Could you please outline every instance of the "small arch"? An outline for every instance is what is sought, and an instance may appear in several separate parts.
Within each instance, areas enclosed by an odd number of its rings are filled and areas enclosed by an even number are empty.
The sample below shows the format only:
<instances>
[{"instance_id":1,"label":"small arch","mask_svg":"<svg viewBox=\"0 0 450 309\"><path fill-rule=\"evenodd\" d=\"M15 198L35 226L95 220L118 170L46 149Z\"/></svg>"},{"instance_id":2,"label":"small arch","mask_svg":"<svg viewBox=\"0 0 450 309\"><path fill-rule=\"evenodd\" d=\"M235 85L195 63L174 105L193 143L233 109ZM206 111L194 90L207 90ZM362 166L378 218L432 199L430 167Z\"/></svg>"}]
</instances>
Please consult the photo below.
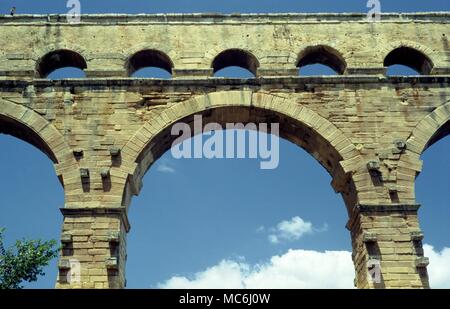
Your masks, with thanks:
<instances>
[{"instance_id":1,"label":"small arch","mask_svg":"<svg viewBox=\"0 0 450 309\"><path fill-rule=\"evenodd\" d=\"M215 57L211 65L214 74L219 71L225 68L230 67L239 67L247 70L255 76L257 75L257 70L260 65L256 57L251 53L247 51L240 49L229 49L222 52Z\"/></svg>"},{"instance_id":2,"label":"small arch","mask_svg":"<svg viewBox=\"0 0 450 309\"><path fill-rule=\"evenodd\" d=\"M76 68L80 70L84 70L87 68L87 64L84 58L78 53L70 50L64 49L60 49L48 53L41 58L38 62L36 68L36 77L46 78L51 73L56 70L63 68L70 67Z\"/></svg>"},{"instance_id":3,"label":"small arch","mask_svg":"<svg viewBox=\"0 0 450 309\"><path fill-rule=\"evenodd\" d=\"M393 50L385 57L384 62L384 67L389 67L395 65L402 65L410 68L414 70L418 73L424 75L429 75L433 67L433 64L430 58L422 52L414 48L409 47L405 46L401 46Z\"/></svg>"},{"instance_id":4,"label":"small arch","mask_svg":"<svg viewBox=\"0 0 450 309\"><path fill-rule=\"evenodd\" d=\"M345 60L341 53L331 47L324 45L308 46L299 54L296 66L301 70L302 67L309 65L317 64L321 64L329 67L335 71L336 73L341 75L345 72L347 65Z\"/></svg>"},{"instance_id":5,"label":"small arch","mask_svg":"<svg viewBox=\"0 0 450 309\"><path fill-rule=\"evenodd\" d=\"M132 76L136 72L142 69L151 67L154 68L158 68L168 72L170 74L172 74L172 70L174 66L172 61L169 56L162 52L158 50L152 49L146 49L137 52L131 56L128 60L126 64L126 68L129 76Z\"/></svg>"}]
</instances>

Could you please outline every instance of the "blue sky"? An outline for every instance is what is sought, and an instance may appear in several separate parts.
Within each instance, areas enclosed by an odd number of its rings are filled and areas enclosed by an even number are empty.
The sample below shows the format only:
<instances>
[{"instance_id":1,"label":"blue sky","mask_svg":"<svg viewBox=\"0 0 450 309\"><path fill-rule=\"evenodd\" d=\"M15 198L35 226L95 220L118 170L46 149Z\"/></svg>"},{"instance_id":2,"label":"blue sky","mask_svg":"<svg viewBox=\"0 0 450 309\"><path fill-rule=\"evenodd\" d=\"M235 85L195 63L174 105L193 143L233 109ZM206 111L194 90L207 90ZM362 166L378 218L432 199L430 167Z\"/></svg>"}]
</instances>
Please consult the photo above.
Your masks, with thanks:
<instances>
[{"instance_id":1,"label":"blue sky","mask_svg":"<svg viewBox=\"0 0 450 309\"><path fill-rule=\"evenodd\" d=\"M251 287L257 275L263 276L265 272L276 271L301 257L327 260L327 255L317 255L326 250L336 253L347 273L342 275L342 286L353 286L353 275L348 273L350 256L344 252L351 251L350 234L345 228L347 216L343 201L330 186L331 177L306 151L286 141L280 140L280 166L274 170L260 170L258 161L249 159L215 160L173 159L169 151L151 168L144 178L144 186L140 196L133 199L129 215L132 228L128 236L128 251L127 274L128 287L138 288L206 285L210 287L217 285L217 274L229 274L219 280L232 286L235 278L230 278L230 273L246 280ZM64 205L63 190L54 173L52 162L36 148L12 137L0 134L0 226L7 227L6 236L8 244L21 237L59 239L62 217L58 209ZM86 1L82 1L82 13L224 12L367 12L366 1L284 1L160 1ZM437 265L445 262L444 248L450 247L450 207L450 185L448 178L450 171L450 138L444 138L423 154L424 169L417 181L417 201L423 205L420 211L421 224L426 236L425 243L434 246L434 251L428 248L430 255L434 257ZM11 6L17 6L17 13L66 13L65 1L1 1L0 13L8 13ZM448 1L391 1L381 1L383 11L437 11L450 9ZM46 270L47 275L27 287L50 288L54 286L57 272L55 259ZM328 74L326 69L314 65L305 74ZM450 287L450 275L447 270L447 278L440 277L436 285ZM245 72L233 69L221 73L246 77ZM70 70L55 73L54 78L68 77L74 72ZM404 68L397 68L391 74L411 74ZM275 234L280 242L274 243L268 239ZM295 228L300 225L307 228L302 232Z\"/></svg>"},{"instance_id":2,"label":"blue sky","mask_svg":"<svg viewBox=\"0 0 450 309\"><path fill-rule=\"evenodd\" d=\"M220 1L200 0L134 0L130 1L116 0L100 1L102 0L86 0L81 2L83 13L167 13L214 12L231 13L238 12L242 13L261 12L367 12L366 3L368 2L364 0L349 0L345 1L325 0L308 1L306 0L251 0L247 1L237 0ZM66 13L66 0L44 0L40 1L18 0L4 0L0 6L0 10L9 13L9 9L13 6L17 6L17 13L38 13L42 14L55 13ZM381 1L382 11L387 12L441 11L448 10L448 0L430 0L426 1L412 0L387 0Z\"/></svg>"}]
</instances>

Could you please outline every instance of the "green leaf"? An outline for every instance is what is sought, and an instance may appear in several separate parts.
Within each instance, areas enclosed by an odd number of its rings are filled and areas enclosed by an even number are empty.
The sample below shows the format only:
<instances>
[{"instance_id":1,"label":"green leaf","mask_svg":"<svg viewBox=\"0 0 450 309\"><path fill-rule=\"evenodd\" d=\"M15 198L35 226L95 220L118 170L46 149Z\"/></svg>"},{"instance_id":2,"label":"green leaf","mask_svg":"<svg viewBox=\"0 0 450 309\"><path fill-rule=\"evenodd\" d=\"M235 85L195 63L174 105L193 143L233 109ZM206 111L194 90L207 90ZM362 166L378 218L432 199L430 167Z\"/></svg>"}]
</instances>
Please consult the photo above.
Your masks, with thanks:
<instances>
[{"instance_id":1,"label":"green leaf","mask_svg":"<svg viewBox=\"0 0 450 309\"><path fill-rule=\"evenodd\" d=\"M0 289L23 289L22 282L32 282L37 281L38 277L44 275L43 268L48 265L49 262L58 255L59 248L56 247L57 242L54 240L47 241L37 240L28 240L24 239L16 241L15 246L6 249L4 248L3 239L4 228L0 228Z\"/></svg>"}]
</instances>

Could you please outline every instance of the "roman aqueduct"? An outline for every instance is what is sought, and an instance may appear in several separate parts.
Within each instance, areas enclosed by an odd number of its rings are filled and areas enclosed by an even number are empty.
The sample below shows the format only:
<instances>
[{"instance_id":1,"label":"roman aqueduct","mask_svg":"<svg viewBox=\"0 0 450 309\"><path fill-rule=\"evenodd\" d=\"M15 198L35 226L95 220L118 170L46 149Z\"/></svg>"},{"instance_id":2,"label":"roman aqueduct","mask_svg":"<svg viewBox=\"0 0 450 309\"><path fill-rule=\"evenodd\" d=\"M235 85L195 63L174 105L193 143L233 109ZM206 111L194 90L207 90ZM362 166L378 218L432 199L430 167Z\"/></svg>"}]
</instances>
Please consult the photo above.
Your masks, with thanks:
<instances>
[{"instance_id":1,"label":"roman aqueduct","mask_svg":"<svg viewBox=\"0 0 450 309\"><path fill-rule=\"evenodd\" d=\"M126 236L131 227L126 214L132 198L141 190L143 176L153 163L170 147L174 138L170 133L171 126L178 121L190 122L197 113L203 115L204 122L279 122L281 136L305 149L330 173L334 190L342 195L349 218L347 226L351 236L356 286L360 288L428 287L427 258L423 256L422 237L417 214L419 206L414 189L415 179L422 167L420 156L428 147L449 133L450 125L450 13L383 14L380 22L369 22L363 14L231 14L84 15L79 24L68 24L64 15L22 15L0 17L0 133L10 134L36 146L54 162L55 172L65 190L65 205L61 209L64 219L61 240L63 245L59 262L58 288L121 288L125 286ZM214 72L229 66L240 66L252 72L256 78L244 79L214 78ZM321 62L336 71L336 76L298 76L298 67ZM173 75L171 79L142 79L130 77L137 69L150 66L164 69ZM50 72L63 67L76 67L86 72L86 78L57 80L45 79ZM386 76L386 67L395 64L407 65L418 72L417 76ZM71 257L81 262L81 281L70 281ZM381 283L370 280L370 259L381 263Z\"/></svg>"}]
</instances>

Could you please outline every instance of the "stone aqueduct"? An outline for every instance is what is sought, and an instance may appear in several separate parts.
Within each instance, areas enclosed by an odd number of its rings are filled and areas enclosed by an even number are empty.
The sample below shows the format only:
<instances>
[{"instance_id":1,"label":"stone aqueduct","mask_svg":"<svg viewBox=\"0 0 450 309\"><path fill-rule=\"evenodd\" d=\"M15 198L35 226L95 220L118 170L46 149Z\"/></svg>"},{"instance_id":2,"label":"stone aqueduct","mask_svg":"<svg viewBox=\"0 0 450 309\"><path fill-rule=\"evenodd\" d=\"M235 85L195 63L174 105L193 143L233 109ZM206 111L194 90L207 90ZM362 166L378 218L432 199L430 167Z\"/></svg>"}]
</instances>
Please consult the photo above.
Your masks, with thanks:
<instances>
[{"instance_id":1,"label":"stone aqueduct","mask_svg":"<svg viewBox=\"0 0 450 309\"><path fill-rule=\"evenodd\" d=\"M61 210L64 217L61 240L63 245L59 262L58 288L120 288L125 287L126 235L130 228L127 215L132 196L139 193L145 172L171 145L170 127L178 121L192 121L194 114L203 114L205 122L279 122L281 136L305 149L323 165L332 177L332 188L341 194L347 208L355 268L355 285L360 288L428 287L427 260L423 255L421 232L417 214L419 205L414 192L415 179L422 167L420 156L424 150L449 132L450 121L450 13L384 14L380 22L369 23L363 14L231 14L85 15L79 24L68 24L64 15L23 15L0 17L0 133L11 134L32 144L49 156L65 192L65 205ZM298 67L314 63L326 64L338 72L335 77L298 77ZM231 65L245 67L256 75L254 79L212 78L214 72ZM88 76L83 79L49 80L44 78L54 70L66 66L82 68ZM171 80L129 78L134 71L147 66L159 67L172 73ZM404 64L418 71L420 76L404 77L386 76L386 67L393 64ZM369 280L370 258L381 262L381 283ZM71 270L70 258L81 262L80 282L68 280Z\"/></svg>"}]
</instances>

